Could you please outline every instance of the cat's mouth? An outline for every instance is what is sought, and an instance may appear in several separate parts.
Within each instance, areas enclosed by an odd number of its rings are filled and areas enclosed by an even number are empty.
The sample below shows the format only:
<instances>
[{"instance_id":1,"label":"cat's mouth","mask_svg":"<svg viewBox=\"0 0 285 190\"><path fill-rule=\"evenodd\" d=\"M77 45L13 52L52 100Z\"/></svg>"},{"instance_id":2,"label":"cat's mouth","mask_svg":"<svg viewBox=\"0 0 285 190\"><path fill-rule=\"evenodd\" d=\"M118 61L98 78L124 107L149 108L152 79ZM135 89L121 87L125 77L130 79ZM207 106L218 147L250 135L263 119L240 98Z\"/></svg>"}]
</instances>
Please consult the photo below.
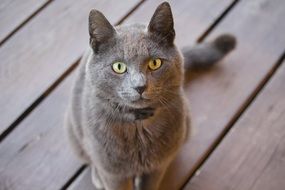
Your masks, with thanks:
<instances>
[{"instance_id":1,"label":"cat's mouth","mask_svg":"<svg viewBox=\"0 0 285 190\"><path fill-rule=\"evenodd\" d=\"M132 101L132 103L141 103L150 101L150 99L140 96L138 99Z\"/></svg>"},{"instance_id":2,"label":"cat's mouth","mask_svg":"<svg viewBox=\"0 0 285 190\"><path fill-rule=\"evenodd\" d=\"M135 99L129 99L128 103L130 107L138 108L138 109L146 107L149 107L151 103L151 99L149 99L141 96Z\"/></svg>"}]
</instances>

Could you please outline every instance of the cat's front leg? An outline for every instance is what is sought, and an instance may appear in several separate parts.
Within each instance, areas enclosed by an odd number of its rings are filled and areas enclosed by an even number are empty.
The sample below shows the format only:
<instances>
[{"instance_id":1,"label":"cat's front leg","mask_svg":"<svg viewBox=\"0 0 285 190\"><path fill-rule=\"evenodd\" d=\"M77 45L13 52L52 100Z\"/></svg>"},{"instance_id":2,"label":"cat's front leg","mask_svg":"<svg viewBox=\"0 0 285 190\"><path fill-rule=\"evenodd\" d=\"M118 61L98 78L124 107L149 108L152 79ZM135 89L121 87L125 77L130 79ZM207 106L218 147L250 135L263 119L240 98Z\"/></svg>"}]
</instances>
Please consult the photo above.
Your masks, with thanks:
<instances>
[{"instance_id":1,"label":"cat's front leg","mask_svg":"<svg viewBox=\"0 0 285 190\"><path fill-rule=\"evenodd\" d=\"M96 188L96 189L100 190L98 189L104 189L104 187L100 176L99 175L98 171L93 165L91 168L91 175L93 184Z\"/></svg>"},{"instance_id":2,"label":"cat's front leg","mask_svg":"<svg viewBox=\"0 0 285 190\"><path fill-rule=\"evenodd\" d=\"M166 171L167 167L162 167L164 168L156 169L156 170L146 174L141 175L143 176L138 177L137 184L136 183L137 190L158 190L161 182Z\"/></svg>"}]
</instances>

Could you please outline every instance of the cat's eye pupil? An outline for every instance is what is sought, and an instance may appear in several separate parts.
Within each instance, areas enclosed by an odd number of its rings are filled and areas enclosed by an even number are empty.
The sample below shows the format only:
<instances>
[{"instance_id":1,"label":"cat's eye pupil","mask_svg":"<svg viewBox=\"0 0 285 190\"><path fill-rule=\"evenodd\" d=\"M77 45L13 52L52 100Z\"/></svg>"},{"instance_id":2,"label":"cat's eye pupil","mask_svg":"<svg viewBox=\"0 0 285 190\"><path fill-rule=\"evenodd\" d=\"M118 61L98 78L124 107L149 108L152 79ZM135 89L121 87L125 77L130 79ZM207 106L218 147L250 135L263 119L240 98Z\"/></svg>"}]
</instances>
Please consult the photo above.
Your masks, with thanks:
<instances>
[{"instance_id":1,"label":"cat's eye pupil","mask_svg":"<svg viewBox=\"0 0 285 190\"><path fill-rule=\"evenodd\" d=\"M119 74L122 74L126 72L127 68L126 64L122 62L117 62L113 63L112 67L113 71Z\"/></svg>"},{"instance_id":2,"label":"cat's eye pupil","mask_svg":"<svg viewBox=\"0 0 285 190\"><path fill-rule=\"evenodd\" d=\"M151 70L155 71L153 70L156 70L160 68L162 63L161 59L157 58L158 59L151 59L148 64L148 66Z\"/></svg>"}]
</instances>

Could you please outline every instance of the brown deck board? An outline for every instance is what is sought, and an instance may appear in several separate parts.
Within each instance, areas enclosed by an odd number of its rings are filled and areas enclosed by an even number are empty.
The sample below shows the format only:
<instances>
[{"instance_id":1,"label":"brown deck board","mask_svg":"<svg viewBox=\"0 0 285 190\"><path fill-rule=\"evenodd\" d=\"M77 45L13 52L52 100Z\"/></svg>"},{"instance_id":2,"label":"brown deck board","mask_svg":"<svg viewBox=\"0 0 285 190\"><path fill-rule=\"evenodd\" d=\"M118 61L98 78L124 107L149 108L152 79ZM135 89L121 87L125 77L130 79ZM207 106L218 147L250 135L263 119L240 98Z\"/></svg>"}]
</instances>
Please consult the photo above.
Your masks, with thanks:
<instances>
[{"instance_id":1,"label":"brown deck board","mask_svg":"<svg viewBox=\"0 0 285 190\"><path fill-rule=\"evenodd\" d=\"M48 0L25 0L24 4L22 0L12 0L14 1L8 0L1 0L0 11L0 43L12 32L20 25L39 9L48 2L50 1Z\"/></svg>"},{"instance_id":2,"label":"brown deck board","mask_svg":"<svg viewBox=\"0 0 285 190\"><path fill-rule=\"evenodd\" d=\"M110 1L104 1L84 0L78 1L72 0L68 1L62 0L58 0L53 2L30 22L25 25L21 30L14 35L5 43L0 48L0 89L1 93L0 100L0 105L1 109L6 111L1 113L0 118L0 134L5 130L54 82L58 79L67 68L79 58L86 47L88 43L88 33L87 20L90 9L95 7L108 15L108 19L113 23L117 22L134 6L140 1L131 0L120 2L114 0ZM116 5L115 9L110 4Z\"/></svg>"},{"instance_id":3,"label":"brown deck board","mask_svg":"<svg viewBox=\"0 0 285 190\"><path fill-rule=\"evenodd\" d=\"M172 10L174 18L174 24L176 35L176 42L177 46L182 47L186 46L193 45L196 41L220 15L228 6L230 6L233 0L223 0L219 1L219 3L212 1L205 2L197 0L189 0L179 1L171 0L173 1L168 1L171 5ZM158 4L164 1L162 0L158 0L154 1L147 1L135 12L131 16L126 19L125 23L148 23Z\"/></svg>"},{"instance_id":4,"label":"brown deck board","mask_svg":"<svg viewBox=\"0 0 285 190\"><path fill-rule=\"evenodd\" d=\"M284 86L285 76L285 63L281 67L251 105L234 126L211 156L196 175L185 188L187 190L227 190L231 189L254 190L283 190L285 186L284 175L285 177L285 98L285 90Z\"/></svg>"},{"instance_id":5,"label":"brown deck board","mask_svg":"<svg viewBox=\"0 0 285 190\"><path fill-rule=\"evenodd\" d=\"M285 48L285 40L284 36L285 30L285 24L283 20L285 13L283 9L285 2L280 0L256 0L254 1L242 1L237 4L214 30L208 38L210 39L221 33L227 32L235 34L238 40L238 46L236 50L219 65L211 70L202 73L198 73L197 77L193 76L191 82L186 85L186 92L189 98L192 117L193 131L192 137L183 148L180 154L168 171L164 179L161 190L171 189L171 190L180 188L194 172L196 168L203 160L222 133L239 113L243 107L256 91L256 90L276 65L277 61L282 54ZM189 24L180 30L191 32L191 24ZM187 35L183 35L183 43L187 41ZM185 18L184 22L189 21Z\"/></svg>"},{"instance_id":6,"label":"brown deck board","mask_svg":"<svg viewBox=\"0 0 285 190\"><path fill-rule=\"evenodd\" d=\"M181 154L170 169L164 181L162 189L177 189L183 185L208 152L210 148L241 109L276 64L276 60L280 57L285 47L285 40L283 36L285 28L282 19L285 15L282 7L285 2L278 0L241 1L216 28L210 38L222 32L231 32L237 35L239 42L238 49L220 65L204 73L200 73L198 78L193 77L191 83L186 85L191 105L194 130L193 138L184 146ZM59 134L58 128L62 127L62 109L56 109L67 104L67 90L70 86L70 82L66 82L62 84L41 104L4 140L0 147L0 151L4 150L6 155L0 154L1 165L0 176L16 175L11 178L2 178L6 185L12 184L19 188L18 184L28 183L32 188L31 184L46 184L37 172L47 177L47 181L51 182L52 174L57 173L57 188L77 170L81 165L66 148L67 144ZM191 23L191 18L198 21L200 17L189 17L199 10L194 8L192 12L188 12L189 16L183 16L180 26L176 24L176 31L181 30L185 32L183 38L178 39L178 43L182 46L194 41L213 21L214 17L205 20L201 19L194 27ZM72 185L70 189L91 188L89 172L85 170L81 176ZM136 10L142 12L139 17L152 14L149 3L155 6L153 2L147 1L142 5L146 7ZM70 155L69 159L64 158L62 154L56 154L47 147L55 144L57 141L55 152L64 148L63 153ZM25 139L21 139L15 143L14 138L21 137L21 130L27 130ZM214 15L218 15L231 1L225 1L224 7L219 3L221 7ZM43 133L37 133L38 127L42 123L46 126ZM209 8L206 4L211 2L204 2L208 12L199 9L205 15L214 10ZM173 10L175 17L179 17L180 9L178 8ZM43 160L41 166L48 165L49 169L45 170L45 167L38 167L39 160ZM49 135L53 142L40 137ZM33 174L26 180L23 176L28 173ZM27 142L33 142L38 139L32 146L26 146ZM57 78L53 74L52 77L42 78L47 80ZM29 163L31 157L35 158L35 163ZM43 134L37 139L33 134ZM40 75L46 75L43 68ZM195 29L200 27L200 32L195 32ZM23 93L24 86L19 92ZM19 156L13 161L15 155ZM33 147L33 152L28 147ZM179 6L185 10L185 6ZM76 52L72 47L72 53ZM53 127L48 123L54 123ZM110 18L107 12L106 17ZM35 73L33 69L30 73ZM20 150L21 154L16 153ZM61 63L56 60L57 64ZM29 167L21 167L24 165Z\"/></svg>"},{"instance_id":7,"label":"brown deck board","mask_svg":"<svg viewBox=\"0 0 285 190\"><path fill-rule=\"evenodd\" d=\"M285 48L285 40L284 36L285 30L285 23L282 21L285 15L283 8L285 6L285 2L281 0L257 0L253 1L241 1L235 7L219 25L215 29L209 38L211 38L222 32L227 32L235 34L238 40L238 46L234 53L225 59L224 62L208 72L200 73L197 78L193 77L191 82L187 86L187 93L189 96L192 113L192 122L194 127L193 136L186 144L177 160L174 164L165 180L169 181L173 178L181 178L188 175L189 178L196 168L205 158L215 143L252 97L277 64L277 61L283 53Z\"/></svg>"},{"instance_id":8,"label":"brown deck board","mask_svg":"<svg viewBox=\"0 0 285 190\"><path fill-rule=\"evenodd\" d=\"M72 80L70 76L46 100L25 120L14 130L12 134L1 143L0 148L0 189L9 190L45 190L60 189L79 167L81 165L78 159L76 159L67 144L63 127L63 119L67 101L67 97L70 91L70 87Z\"/></svg>"},{"instance_id":9,"label":"brown deck board","mask_svg":"<svg viewBox=\"0 0 285 190\"><path fill-rule=\"evenodd\" d=\"M85 169L82 173L70 186L70 187L67 188L67 190L72 190L76 189L81 190L97 190L92 183L90 179L91 177L91 172L90 168L86 168L88 169Z\"/></svg>"}]
</instances>

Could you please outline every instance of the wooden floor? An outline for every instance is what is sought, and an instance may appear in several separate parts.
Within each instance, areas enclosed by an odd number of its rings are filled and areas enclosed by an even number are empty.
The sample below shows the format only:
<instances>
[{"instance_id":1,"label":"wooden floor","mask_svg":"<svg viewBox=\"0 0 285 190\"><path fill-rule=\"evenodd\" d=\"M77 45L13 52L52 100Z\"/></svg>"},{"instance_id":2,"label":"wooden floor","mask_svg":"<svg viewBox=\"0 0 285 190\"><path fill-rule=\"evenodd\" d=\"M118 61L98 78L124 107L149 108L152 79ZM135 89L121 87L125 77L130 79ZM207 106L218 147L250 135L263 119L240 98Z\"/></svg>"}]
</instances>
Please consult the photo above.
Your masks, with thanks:
<instances>
[{"instance_id":1,"label":"wooden floor","mask_svg":"<svg viewBox=\"0 0 285 190\"><path fill-rule=\"evenodd\" d=\"M285 190L285 184L285 40L285 0L223 0L215 1L185 0L170 1L173 11L177 36L176 42L181 47L205 40L209 40L222 33L233 33L238 39L238 48L213 69L187 76L186 91L191 107L194 129L192 138L186 143L178 157L169 169L160 190L235 190ZM0 190L92 190L89 167L85 166L74 156L67 143L63 129L63 118L77 64L88 43L87 18L90 8L100 9L113 24L123 24L137 22L148 22L160 1L150 0L126 0L122 1L112 0L105 1L101 0L25 0L2 0L0 6L0 166Z\"/></svg>"}]
</instances>

